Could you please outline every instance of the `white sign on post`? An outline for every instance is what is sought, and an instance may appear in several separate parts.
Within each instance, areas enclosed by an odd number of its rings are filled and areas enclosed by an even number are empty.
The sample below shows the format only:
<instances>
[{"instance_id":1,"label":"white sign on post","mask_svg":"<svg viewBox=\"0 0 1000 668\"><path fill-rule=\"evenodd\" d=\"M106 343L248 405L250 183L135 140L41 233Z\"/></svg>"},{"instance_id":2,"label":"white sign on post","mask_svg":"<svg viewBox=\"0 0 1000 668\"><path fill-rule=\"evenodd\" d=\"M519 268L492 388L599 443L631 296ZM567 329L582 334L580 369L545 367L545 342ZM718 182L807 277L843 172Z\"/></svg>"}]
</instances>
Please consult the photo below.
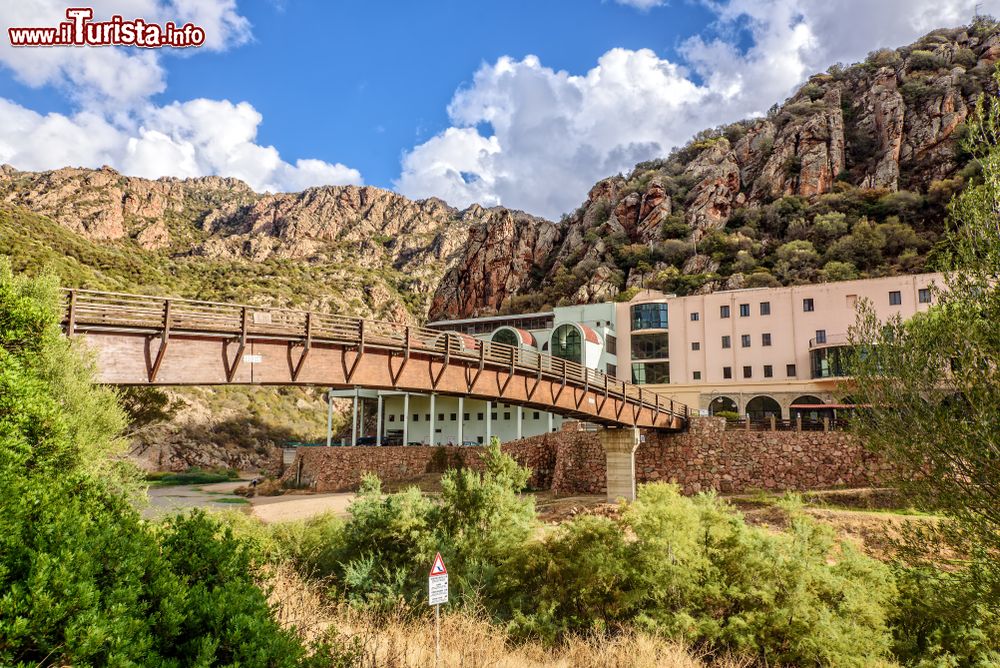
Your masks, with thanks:
<instances>
[{"instance_id":1,"label":"white sign on post","mask_svg":"<svg viewBox=\"0 0 1000 668\"><path fill-rule=\"evenodd\" d=\"M448 601L448 574L441 556L438 552L434 559L429 576L429 605L435 605L446 604Z\"/></svg>"}]
</instances>

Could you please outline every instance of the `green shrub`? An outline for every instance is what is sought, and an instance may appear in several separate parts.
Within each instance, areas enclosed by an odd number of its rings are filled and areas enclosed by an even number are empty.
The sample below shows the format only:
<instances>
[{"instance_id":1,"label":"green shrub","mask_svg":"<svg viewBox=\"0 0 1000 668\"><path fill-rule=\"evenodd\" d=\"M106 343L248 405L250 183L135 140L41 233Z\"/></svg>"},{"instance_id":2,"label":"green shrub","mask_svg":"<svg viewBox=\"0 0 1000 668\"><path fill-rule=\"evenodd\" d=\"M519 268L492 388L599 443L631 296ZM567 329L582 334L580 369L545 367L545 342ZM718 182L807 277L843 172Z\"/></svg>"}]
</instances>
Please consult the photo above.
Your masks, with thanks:
<instances>
[{"instance_id":1,"label":"green shrub","mask_svg":"<svg viewBox=\"0 0 1000 668\"><path fill-rule=\"evenodd\" d=\"M777 535L746 525L741 517L713 496L682 497L675 486L660 483L641 486L637 502L625 508L620 520L583 516L559 527L543 541L527 543L514 553L501 573L494 603L515 634L554 640L574 633L608 633L630 626L701 645L714 652L754 653L764 665L867 665L887 655L892 640L886 622L887 610L895 591L888 568L833 540L832 531L794 514L788 530Z\"/></svg>"},{"instance_id":2,"label":"green shrub","mask_svg":"<svg viewBox=\"0 0 1000 668\"><path fill-rule=\"evenodd\" d=\"M913 50L909 56L909 65L911 70L936 70L947 65L941 57L931 51L921 50Z\"/></svg>"}]
</instances>

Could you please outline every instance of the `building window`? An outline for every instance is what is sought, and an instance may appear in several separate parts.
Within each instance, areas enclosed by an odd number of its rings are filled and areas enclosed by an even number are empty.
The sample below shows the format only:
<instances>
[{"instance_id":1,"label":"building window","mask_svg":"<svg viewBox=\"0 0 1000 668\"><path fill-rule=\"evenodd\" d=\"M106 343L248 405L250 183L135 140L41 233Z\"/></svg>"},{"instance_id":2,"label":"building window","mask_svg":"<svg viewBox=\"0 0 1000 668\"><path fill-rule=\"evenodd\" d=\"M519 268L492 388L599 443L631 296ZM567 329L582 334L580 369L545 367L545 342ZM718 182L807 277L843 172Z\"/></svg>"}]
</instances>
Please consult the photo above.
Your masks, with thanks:
<instances>
[{"instance_id":1,"label":"building window","mask_svg":"<svg viewBox=\"0 0 1000 668\"><path fill-rule=\"evenodd\" d=\"M617 376L617 369L616 365L611 363L607 363L606 368L606 373L608 376L615 377Z\"/></svg>"},{"instance_id":2,"label":"building window","mask_svg":"<svg viewBox=\"0 0 1000 668\"><path fill-rule=\"evenodd\" d=\"M743 378L748 379L752 377L752 367L750 366L743 366Z\"/></svg>"},{"instance_id":3,"label":"building window","mask_svg":"<svg viewBox=\"0 0 1000 668\"><path fill-rule=\"evenodd\" d=\"M749 317L750 313L750 304L746 303L747 304L739 304L739 311L740 317Z\"/></svg>"},{"instance_id":4,"label":"building window","mask_svg":"<svg viewBox=\"0 0 1000 668\"><path fill-rule=\"evenodd\" d=\"M931 303L931 292L929 288L922 288L918 290L918 301L923 304L927 303Z\"/></svg>"},{"instance_id":5,"label":"building window","mask_svg":"<svg viewBox=\"0 0 1000 668\"><path fill-rule=\"evenodd\" d=\"M395 416L394 414L390 414L389 416L388 414L388 421L391 422L395 422Z\"/></svg>"},{"instance_id":6,"label":"building window","mask_svg":"<svg viewBox=\"0 0 1000 668\"><path fill-rule=\"evenodd\" d=\"M540 419L540 414L538 411L534 411L533 414L533 419L536 420Z\"/></svg>"},{"instance_id":7,"label":"building window","mask_svg":"<svg viewBox=\"0 0 1000 668\"><path fill-rule=\"evenodd\" d=\"M824 344L827 342L826 331L822 329L820 330L816 330L815 335L815 344Z\"/></svg>"},{"instance_id":8,"label":"building window","mask_svg":"<svg viewBox=\"0 0 1000 668\"><path fill-rule=\"evenodd\" d=\"M551 354L555 357L580 364L582 360L582 340L580 331L575 325L566 323L556 328L552 335L552 349Z\"/></svg>"},{"instance_id":9,"label":"building window","mask_svg":"<svg viewBox=\"0 0 1000 668\"><path fill-rule=\"evenodd\" d=\"M430 421L431 417L431 415L429 414L425 414L425 419L426 421Z\"/></svg>"},{"instance_id":10,"label":"building window","mask_svg":"<svg viewBox=\"0 0 1000 668\"><path fill-rule=\"evenodd\" d=\"M497 421L497 414L496 412L492 412L491 415L491 420L495 421L496 419Z\"/></svg>"},{"instance_id":11,"label":"building window","mask_svg":"<svg viewBox=\"0 0 1000 668\"><path fill-rule=\"evenodd\" d=\"M765 378L769 378L773 377L773 369L772 365L764 365L763 370L763 374Z\"/></svg>"},{"instance_id":12,"label":"building window","mask_svg":"<svg viewBox=\"0 0 1000 668\"><path fill-rule=\"evenodd\" d=\"M770 315L771 311L771 306L769 301L760 302L759 308L760 310L760 315L765 316Z\"/></svg>"},{"instance_id":13,"label":"building window","mask_svg":"<svg viewBox=\"0 0 1000 668\"><path fill-rule=\"evenodd\" d=\"M889 291L889 304L893 306L901 305L901 291Z\"/></svg>"},{"instance_id":14,"label":"building window","mask_svg":"<svg viewBox=\"0 0 1000 668\"><path fill-rule=\"evenodd\" d=\"M701 371L694 371L693 374L693 380L701 380Z\"/></svg>"},{"instance_id":15,"label":"building window","mask_svg":"<svg viewBox=\"0 0 1000 668\"><path fill-rule=\"evenodd\" d=\"M732 368L728 366L724 366L726 367L723 367L723 378L726 379L732 379Z\"/></svg>"},{"instance_id":16,"label":"building window","mask_svg":"<svg viewBox=\"0 0 1000 668\"><path fill-rule=\"evenodd\" d=\"M400 414L399 417L399 421L402 422L405 420L405 414Z\"/></svg>"},{"instance_id":17,"label":"building window","mask_svg":"<svg viewBox=\"0 0 1000 668\"><path fill-rule=\"evenodd\" d=\"M746 348L751 347L751 337L749 334L741 335L741 347Z\"/></svg>"},{"instance_id":18,"label":"building window","mask_svg":"<svg viewBox=\"0 0 1000 668\"><path fill-rule=\"evenodd\" d=\"M495 332L492 337L491 342L515 347L519 347L519 334L509 327L505 327Z\"/></svg>"},{"instance_id":19,"label":"building window","mask_svg":"<svg viewBox=\"0 0 1000 668\"><path fill-rule=\"evenodd\" d=\"M437 420L442 423L445 419L445 414L441 413L440 412L437 416ZM454 420L454 415L453 413L451 419Z\"/></svg>"},{"instance_id":20,"label":"building window","mask_svg":"<svg viewBox=\"0 0 1000 668\"><path fill-rule=\"evenodd\" d=\"M419 422L419 414L413 414L413 422Z\"/></svg>"},{"instance_id":21,"label":"building window","mask_svg":"<svg viewBox=\"0 0 1000 668\"><path fill-rule=\"evenodd\" d=\"M730 317L730 305L721 305L720 308L720 318L726 319Z\"/></svg>"},{"instance_id":22,"label":"building window","mask_svg":"<svg viewBox=\"0 0 1000 668\"><path fill-rule=\"evenodd\" d=\"M484 420L484 413L480 413L482 412L478 413L477 414L477 420L481 421Z\"/></svg>"},{"instance_id":23,"label":"building window","mask_svg":"<svg viewBox=\"0 0 1000 668\"><path fill-rule=\"evenodd\" d=\"M692 342L691 345L691 350L694 351L699 351L700 349L700 342Z\"/></svg>"},{"instance_id":24,"label":"building window","mask_svg":"<svg viewBox=\"0 0 1000 668\"><path fill-rule=\"evenodd\" d=\"M655 334L637 334L632 336L631 341L631 355L633 359L641 360L646 359L663 359L669 357L669 335L666 333L659 333Z\"/></svg>"},{"instance_id":25,"label":"building window","mask_svg":"<svg viewBox=\"0 0 1000 668\"><path fill-rule=\"evenodd\" d=\"M815 310L814 303L814 298L803 298L803 312L812 312Z\"/></svg>"},{"instance_id":26,"label":"building window","mask_svg":"<svg viewBox=\"0 0 1000 668\"><path fill-rule=\"evenodd\" d=\"M510 420L511 418L511 413L509 412L504 412L503 415L503 419L506 420Z\"/></svg>"},{"instance_id":27,"label":"building window","mask_svg":"<svg viewBox=\"0 0 1000 668\"><path fill-rule=\"evenodd\" d=\"M690 320L693 321L699 321L700 317L699 312L692 312L690 315Z\"/></svg>"},{"instance_id":28,"label":"building window","mask_svg":"<svg viewBox=\"0 0 1000 668\"><path fill-rule=\"evenodd\" d=\"M617 354L617 341L615 336L609 334L605 336L606 342L606 349L609 354Z\"/></svg>"},{"instance_id":29,"label":"building window","mask_svg":"<svg viewBox=\"0 0 1000 668\"><path fill-rule=\"evenodd\" d=\"M771 333L762 333L762 346L768 347L772 345L772 340Z\"/></svg>"},{"instance_id":30,"label":"building window","mask_svg":"<svg viewBox=\"0 0 1000 668\"><path fill-rule=\"evenodd\" d=\"M731 340L729 335L723 335L721 338L721 344L723 349L729 349L731 346Z\"/></svg>"},{"instance_id":31,"label":"building window","mask_svg":"<svg viewBox=\"0 0 1000 668\"><path fill-rule=\"evenodd\" d=\"M789 377L796 377L796 364L786 364L786 375Z\"/></svg>"},{"instance_id":32,"label":"building window","mask_svg":"<svg viewBox=\"0 0 1000 668\"><path fill-rule=\"evenodd\" d=\"M668 326L668 315L667 310L669 306L665 303L648 303L646 304L638 304L631 307L632 330L655 329L666 329Z\"/></svg>"},{"instance_id":33,"label":"building window","mask_svg":"<svg viewBox=\"0 0 1000 668\"><path fill-rule=\"evenodd\" d=\"M632 382L636 384L666 384L670 382L669 375L669 362L647 362L645 363L636 363L632 364Z\"/></svg>"}]
</instances>

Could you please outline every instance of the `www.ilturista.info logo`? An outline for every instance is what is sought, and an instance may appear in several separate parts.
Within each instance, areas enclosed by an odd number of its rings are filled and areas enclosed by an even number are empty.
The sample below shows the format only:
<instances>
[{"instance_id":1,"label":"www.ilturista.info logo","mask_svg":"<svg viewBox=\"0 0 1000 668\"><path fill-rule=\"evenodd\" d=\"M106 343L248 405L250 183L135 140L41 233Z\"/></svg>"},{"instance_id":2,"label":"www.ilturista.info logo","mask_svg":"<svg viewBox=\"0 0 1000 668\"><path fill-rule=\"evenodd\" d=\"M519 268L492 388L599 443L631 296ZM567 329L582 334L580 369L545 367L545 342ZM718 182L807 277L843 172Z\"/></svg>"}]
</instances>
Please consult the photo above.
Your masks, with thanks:
<instances>
[{"instance_id":1,"label":"www.ilturista.info logo","mask_svg":"<svg viewBox=\"0 0 1000 668\"><path fill-rule=\"evenodd\" d=\"M62 22L56 27L9 27L8 32L11 45L16 47L43 46L133 46L147 48L174 47L180 48L201 46L205 41L205 30L189 22L179 27L173 22L168 22L163 25L146 21L140 18L125 20L121 15L113 15L110 20L93 22L93 8L68 8L65 13L68 21Z\"/></svg>"}]
</instances>

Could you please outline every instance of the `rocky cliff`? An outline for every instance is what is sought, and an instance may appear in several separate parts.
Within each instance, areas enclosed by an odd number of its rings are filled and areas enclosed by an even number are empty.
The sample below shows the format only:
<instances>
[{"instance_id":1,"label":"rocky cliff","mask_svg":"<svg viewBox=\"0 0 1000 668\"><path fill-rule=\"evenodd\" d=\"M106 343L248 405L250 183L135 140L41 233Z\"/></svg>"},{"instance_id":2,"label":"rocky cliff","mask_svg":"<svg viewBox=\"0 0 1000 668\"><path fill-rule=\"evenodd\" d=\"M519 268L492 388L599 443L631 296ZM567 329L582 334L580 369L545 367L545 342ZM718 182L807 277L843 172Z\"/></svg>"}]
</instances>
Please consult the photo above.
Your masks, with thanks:
<instances>
[{"instance_id":1,"label":"rocky cliff","mask_svg":"<svg viewBox=\"0 0 1000 668\"><path fill-rule=\"evenodd\" d=\"M811 79L789 99L761 117L706 131L667 158L637 165L630 174L611 177L595 185L583 205L558 225L505 221L494 229L473 226L464 255L452 266L433 297L431 318L465 316L506 309L537 309L559 303L610 299L641 285L682 293L757 285L773 285L922 270L927 251L942 231L945 202L977 173L960 147L965 120L980 94L997 90L991 76L1000 53L1000 35L994 22L984 18L969 27L934 31L908 47L872 52L865 62L849 67L837 65Z\"/></svg>"}]
</instances>

